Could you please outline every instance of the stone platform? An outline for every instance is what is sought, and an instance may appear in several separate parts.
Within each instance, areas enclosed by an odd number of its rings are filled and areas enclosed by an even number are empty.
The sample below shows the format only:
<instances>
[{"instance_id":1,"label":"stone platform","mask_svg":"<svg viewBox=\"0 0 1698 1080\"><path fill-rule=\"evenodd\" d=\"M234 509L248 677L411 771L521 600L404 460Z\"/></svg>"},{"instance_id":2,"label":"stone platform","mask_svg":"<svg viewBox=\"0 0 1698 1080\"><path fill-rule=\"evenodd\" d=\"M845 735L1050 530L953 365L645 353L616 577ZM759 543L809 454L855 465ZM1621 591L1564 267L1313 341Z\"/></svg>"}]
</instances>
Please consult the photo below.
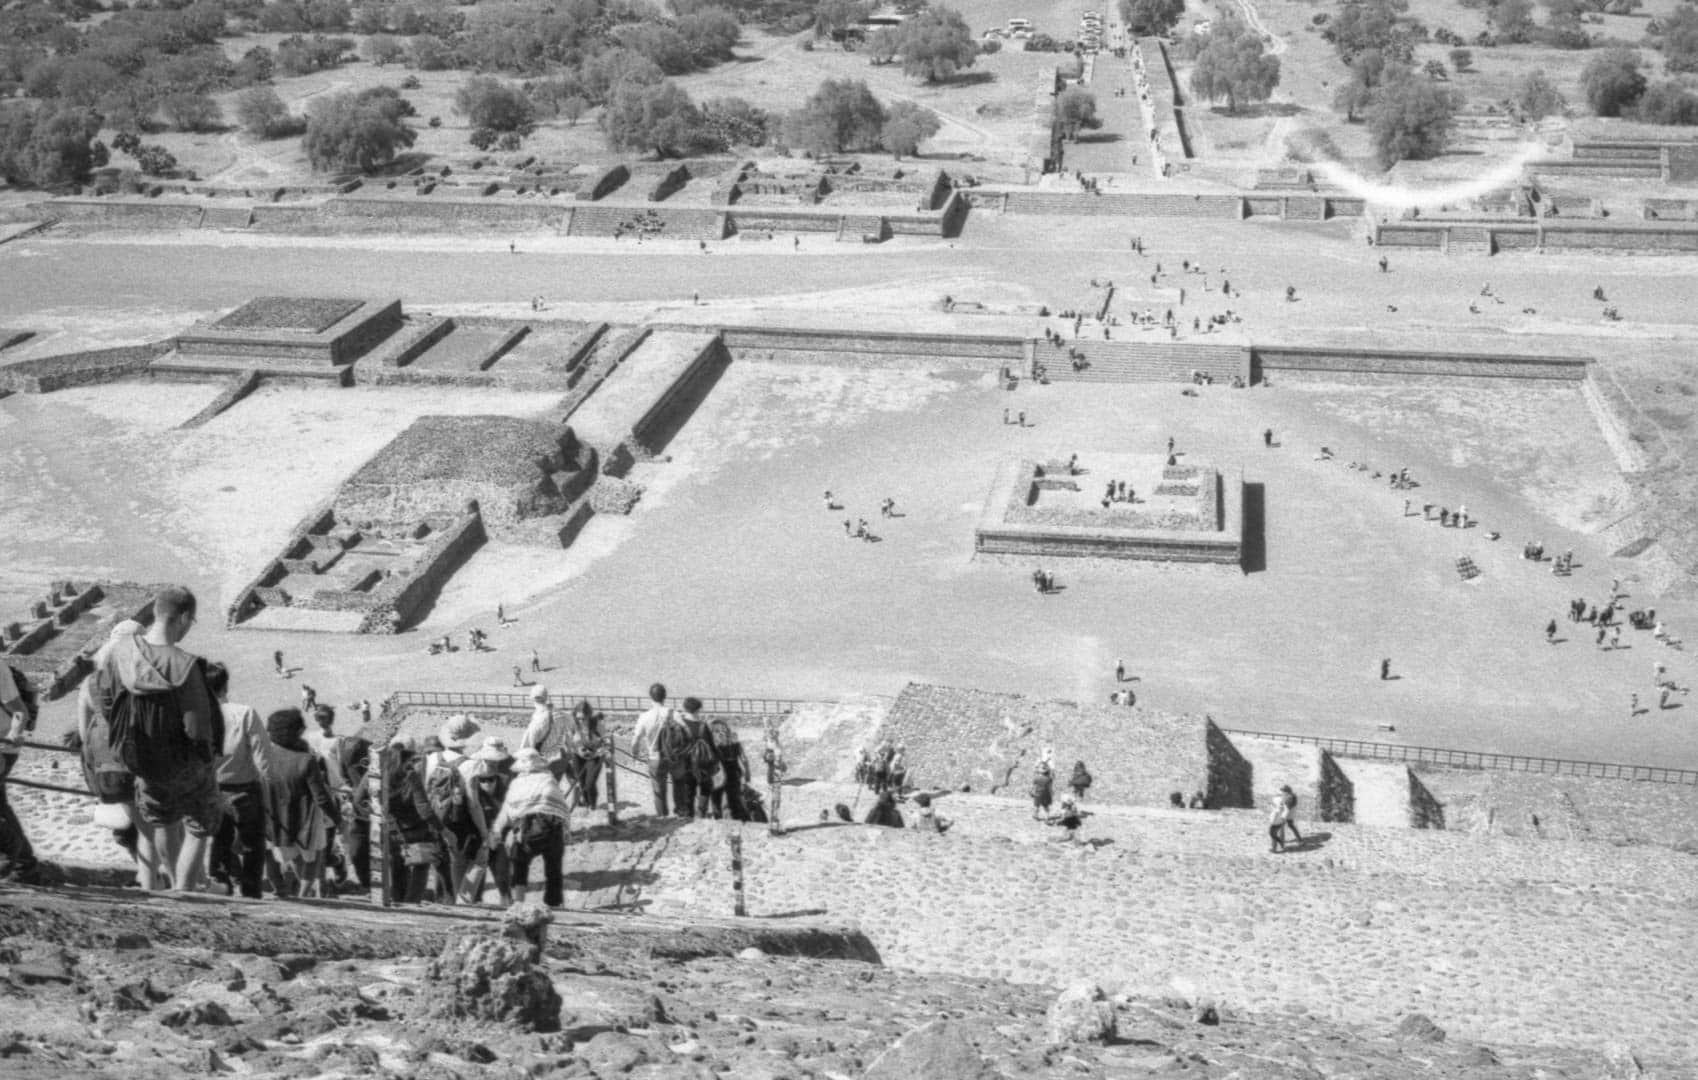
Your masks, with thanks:
<instances>
[{"instance_id":1,"label":"stone platform","mask_svg":"<svg viewBox=\"0 0 1698 1080\"><path fill-rule=\"evenodd\" d=\"M1223 478L1215 468L1199 464L1167 466L1159 455L1098 455L1087 462L1011 460L1000 465L975 532L975 549L978 553L1056 557L1081 557L1243 565L1242 480ZM1110 481L1124 481L1133 499L1103 503L1104 489Z\"/></svg>"}]
</instances>

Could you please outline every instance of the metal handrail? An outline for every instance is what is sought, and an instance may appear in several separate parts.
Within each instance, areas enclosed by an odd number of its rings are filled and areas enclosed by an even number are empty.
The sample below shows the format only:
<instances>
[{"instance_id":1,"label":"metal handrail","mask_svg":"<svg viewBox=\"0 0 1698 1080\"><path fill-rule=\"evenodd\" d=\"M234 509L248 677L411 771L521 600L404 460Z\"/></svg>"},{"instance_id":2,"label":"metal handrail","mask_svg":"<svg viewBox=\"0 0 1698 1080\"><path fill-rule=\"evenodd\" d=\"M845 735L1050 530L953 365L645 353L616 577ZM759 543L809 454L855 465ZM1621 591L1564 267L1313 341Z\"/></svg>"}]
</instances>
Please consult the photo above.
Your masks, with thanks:
<instances>
[{"instance_id":1,"label":"metal handrail","mask_svg":"<svg viewBox=\"0 0 1698 1080\"><path fill-rule=\"evenodd\" d=\"M1518 755L1434 747L1390 744L1353 739L1223 728L1223 733L1320 747L1338 756L1439 765L1447 767L1642 781L1698 786L1698 770Z\"/></svg>"},{"instance_id":2,"label":"metal handrail","mask_svg":"<svg viewBox=\"0 0 1698 1080\"><path fill-rule=\"evenodd\" d=\"M528 711L534 706L528 694L398 690L391 696L395 705L412 705L434 707ZM800 699L716 697L702 697L704 711L711 713L758 716L788 713L807 702ZM645 696L578 693L550 690L551 699L558 702L588 701L593 708L605 713L637 715L645 711L654 703Z\"/></svg>"}]
</instances>

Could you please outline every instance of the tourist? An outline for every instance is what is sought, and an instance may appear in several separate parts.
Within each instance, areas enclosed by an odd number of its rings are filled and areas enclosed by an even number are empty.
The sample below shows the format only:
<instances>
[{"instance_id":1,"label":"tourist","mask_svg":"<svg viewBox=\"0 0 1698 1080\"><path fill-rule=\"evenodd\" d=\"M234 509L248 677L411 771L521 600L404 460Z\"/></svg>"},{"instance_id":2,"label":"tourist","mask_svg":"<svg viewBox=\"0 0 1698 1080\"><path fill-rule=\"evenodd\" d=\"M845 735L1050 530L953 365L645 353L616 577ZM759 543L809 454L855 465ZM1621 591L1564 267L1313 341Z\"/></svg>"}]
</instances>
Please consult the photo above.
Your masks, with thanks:
<instances>
[{"instance_id":1,"label":"tourist","mask_svg":"<svg viewBox=\"0 0 1698 1080\"><path fill-rule=\"evenodd\" d=\"M137 863L139 879L141 875L137 842L138 833L134 775L121 758L110 737L110 725L94 696L95 679L87 678L80 687L77 702L79 756L86 788L100 801L94 815L96 822L113 830L115 839ZM102 669L115 641L144 632L142 624L133 620L123 620L116 625L93 658L94 670Z\"/></svg>"},{"instance_id":2,"label":"tourist","mask_svg":"<svg viewBox=\"0 0 1698 1080\"><path fill-rule=\"evenodd\" d=\"M301 690L301 702L300 711L304 717L311 716L317 707L316 690L309 685L303 684Z\"/></svg>"},{"instance_id":3,"label":"tourist","mask_svg":"<svg viewBox=\"0 0 1698 1080\"><path fill-rule=\"evenodd\" d=\"M682 713L675 713L673 722L661 729L660 741L671 772L674 813L685 818L705 818L708 814L710 796L718 769L718 759L707 722L700 717L702 702L694 696L684 699ZM698 750L698 744L706 743L706 751Z\"/></svg>"},{"instance_id":4,"label":"tourist","mask_svg":"<svg viewBox=\"0 0 1698 1080\"><path fill-rule=\"evenodd\" d=\"M1271 844L1269 852L1281 852L1285 849L1284 830L1289 818L1289 811L1281 791L1273 798L1269 821L1268 832Z\"/></svg>"},{"instance_id":5,"label":"tourist","mask_svg":"<svg viewBox=\"0 0 1698 1080\"><path fill-rule=\"evenodd\" d=\"M271 743L270 766L266 789L268 833L271 847L281 872L279 896L321 897L322 857L332 831L340 825L339 808L331 792L323 762L305 742L306 720L297 708L274 711L265 722Z\"/></svg>"},{"instance_id":6,"label":"tourist","mask_svg":"<svg viewBox=\"0 0 1698 1080\"><path fill-rule=\"evenodd\" d=\"M1083 817L1073 796L1069 795L1064 795L1061 802L1061 813L1057 823L1064 829L1061 841L1067 843L1076 843L1078 839L1078 831L1082 824Z\"/></svg>"},{"instance_id":7,"label":"tourist","mask_svg":"<svg viewBox=\"0 0 1698 1080\"><path fill-rule=\"evenodd\" d=\"M570 740L570 733L565 724L556 724L548 687L537 683L531 690L532 711L520 744L521 748L532 748L538 751L558 779L569 770L567 747Z\"/></svg>"},{"instance_id":8,"label":"tourist","mask_svg":"<svg viewBox=\"0 0 1698 1080\"><path fill-rule=\"evenodd\" d=\"M493 826L498 817L511 782L512 755L508 752L504 738L486 737L478 751L470 757L469 794L480 810L485 821ZM498 834L492 827L475 866L469 874L464 891L465 903L480 905L488 879L493 878L501 906L506 907L512 904L511 871L507 847L499 841Z\"/></svg>"},{"instance_id":9,"label":"tourist","mask_svg":"<svg viewBox=\"0 0 1698 1080\"><path fill-rule=\"evenodd\" d=\"M1075 799L1082 801L1086 792L1094 781L1083 760L1078 760L1072 770L1068 784Z\"/></svg>"},{"instance_id":10,"label":"tourist","mask_svg":"<svg viewBox=\"0 0 1698 1080\"><path fill-rule=\"evenodd\" d=\"M339 799L341 822L340 838L346 862L340 869L338 885L346 887L350 877L361 894L369 894L372 887L371 866L372 807L370 786L368 780L372 765L371 742L362 734L339 738L337 754L340 774L347 783Z\"/></svg>"},{"instance_id":11,"label":"tourist","mask_svg":"<svg viewBox=\"0 0 1698 1080\"><path fill-rule=\"evenodd\" d=\"M424 901L431 871L435 864L442 824L434 812L417 765L417 749L410 739L396 738L387 759L383 786L388 794L383 806L384 825L396 842L391 866L392 900L396 903L418 904Z\"/></svg>"},{"instance_id":12,"label":"tourist","mask_svg":"<svg viewBox=\"0 0 1698 1080\"><path fill-rule=\"evenodd\" d=\"M442 844L438 851L436 865L439 882L438 897L440 902L452 905L461 894L474 861L488 843L489 827L476 800L471 797L467 778L477 767L464 751L481 727L469 716L456 714L443 723L438 736L442 748L426 755L424 765L425 786L433 809L442 825Z\"/></svg>"},{"instance_id":13,"label":"tourist","mask_svg":"<svg viewBox=\"0 0 1698 1080\"><path fill-rule=\"evenodd\" d=\"M1125 681L1126 671L1125 663L1123 659L1117 659L1115 667L1115 677L1117 683Z\"/></svg>"},{"instance_id":14,"label":"tourist","mask_svg":"<svg viewBox=\"0 0 1698 1080\"><path fill-rule=\"evenodd\" d=\"M927 833L940 834L951 828L952 822L939 816L932 804L932 798L928 793L922 792L914 795L915 813L913 826L916 830Z\"/></svg>"},{"instance_id":15,"label":"tourist","mask_svg":"<svg viewBox=\"0 0 1698 1080\"><path fill-rule=\"evenodd\" d=\"M4 744L0 744L0 883L34 884L39 876L39 866L32 846L7 797L5 780L15 767L18 755L17 744L32 730L34 718L33 697L26 680L16 675L10 666L0 662L0 717L6 718L7 726Z\"/></svg>"},{"instance_id":16,"label":"tourist","mask_svg":"<svg viewBox=\"0 0 1698 1080\"><path fill-rule=\"evenodd\" d=\"M1611 636L1610 647L1612 651L1619 648L1620 635L1621 631L1620 625L1618 624L1611 628Z\"/></svg>"},{"instance_id":17,"label":"tourist","mask_svg":"<svg viewBox=\"0 0 1698 1080\"><path fill-rule=\"evenodd\" d=\"M1636 692L1630 692L1630 718L1639 715L1640 711L1639 694Z\"/></svg>"},{"instance_id":18,"label":"tourist","mask_svg":"<svg viewBox=\"0 0 1698 1080\"><path fill-rule=\"evenodd\" d=\"M1557 628L1557 624L1553 618L1548 623L1545 629L1545 635L1548 643L1554 644Z\"/></svg>"},{"instance_id":19,"label":"tourist","mask_svg":"<svg viewBox=\"0 0 1698 1080\"><path fill-rule=\"evenodd\" d=\"M581 700L573 709L568 774L576 787L578 804L592 809L598 805L599 780L606 747L602 732L604 715L594 710L588 700Z\"/></svg>"},{"instance_id":20,"label":"tourist","mask_svg":"<svg viewBox=\"0 0 1698 1080\"><path fill-rule=\"evenodd\" d=\"M1271 428L1265 428L1263 434L1265 448L1272 448L1273 444L1273 433Z\"/></svg>"},{"instance_id":21,"label":"tourist","mask_svg":"<svg viewBox=\"0 0 1698 1080\"><path fill-rule=\"evenodd\" d=\"M498 603L496 611L497 622L499 626L505 627L508 621L505 615L504 608L504 604Z\"/></svg>"},{"instance_id":22,"label":"tourist","mask_svg":"<svg viewBox=\"0 0 1698 1080\"><path fill-rule=\"evenodd\" d=\"M719 767L723 775L720 783L711 790L709 797L712 818L721 820L728 812L732 820L741 822L749 820L742 802L742 789L749 772L747 757L735 728L723 717L715 717L709 724L710 736L717 754Z\"/></svg>"},{"instance_id":23,"label":"tourist","mask_svg":"<svg viewBox=\"0 0 1698 1080\"><path fill-rule=\"evenodd\" d=\"M871 535L868 529L868 524L866 518L858 518L855 533L855 537L864 540L869 539Z\"/></svg>"},{"instance_id":24,"label":"tourist","mask_svg":"<svg viewBox=\"0 0 1698 1080\"><path fill-rule=\"evenodd\" d=\"M228 702L229 673L224 664L213 662L206 665L207 686L218 700L224 724L224 740L217 770L217 781L227 809L211 848L210 875L230 895L239 890L244 898L260 899L265 867L267 781L271 774L271 742L265 725L252 707Z\"/></svg>"},{"instance_id":25,"label":"tourist","mask_svg":"<svg viewBox=\"0 0 1698 1080\"><path fill-rule=\"evenodd\" d=\"M879 795L874 805L869 810L864 820L864 824L902 829L905 824L897 807L894 792L886 791Z\"/></svg>"},{"instance_id":26,"label":"tourist","mask_svg":"<svg viewBox=\"0 0 1698 1080\"><path fill-rule=\"evenodd\" d=\"M513 676L513 685L516 687L522 687L526 684L520 666L515 664L512 668Z\"/></svg>"},{"instance_id":27,"label":"tourist","mask_svg":"<svg viewBox=\"0 0 1698 1080\"><path fill-rule=\"evenodd\" d=\"M901 797L906 789L908 769L906 763L906 749L904 744L896 745L888 766L888 787Z\"/></svg>"},{"instance_id":28,"label":"tourist","mask_svg":"<svg viewBox=\"0 0 1698 1080\"><path fill-rule=\"evenodd\" d=\"M1379 270L1382 274L1388 272L1389 265L1389 261L1387 257L1381 254L1378 261Z\"/></svg>"},{"instance_id":29,"label":"tourist","mask_svg":"<svg viewBox=\"0 0 1698 1080\"><path fill-rule=\"evenodd\" d=\"M280 650L276 650L273 657L276 674L280 677L286 677L287 673L284 664L284 653Z\"/></svg>"},{"instance_id":30,"label":"tourist","mask_svg":"<svg viewBox=\"0 0 1698 1080\"><path fill-rule=\"evenodd\" d=\"M665 704L667 693L664 684L656 683L649 688L649 697L654 704L639 717L635 725L631 752L632 758L648 763L656 817L668 817L668 795L671 788L671 776L667 762L663 759L659 735L665 726L675 721L677 711Z\"/></svg>"},{"instance_id":31,"label":"tourist","mask_svg":"<svg viewBox=\"0 0 1698 1080\"><path fill-rule=\"evenodd\" d=\"M530 665L532 673L539 673L543 670L540 661L540 655L534 647L531 653Z\"/></svg>"},{"instance_id":32,"label":"tourist","mask_svg":"<svg viewBox=\"0 0 1698 1080\"><path fill-rule=\"evenodd\" d=\"M1596 644L1601 650L1605 648L1605 641L1608 631L1605 626L1600 625L1597 627Z\"/></svg>"},{"instance_id":33,"label":"tourist","mask_svg":"<svg viewBox=\"0 0 1698 1080\"><path fill-rule=\"evenodd\" d=\"M1040 760L1035 768L1032 783L1031 792L1034 809L1033 818L1040 821L1050 813L1053 799L1053 771L1049 762Z\"/></svg>"},{"instance_id":34,"label":"tourist","mask_svg":"<svg viewBox=\"0 0 1698 1080\"><path fill-rule=\"evenodd\" d=\"M1023 428L1027 427L1026 418L1024 411L1019 411L1017 415L1017 425Z\"/></svg>"},{"instance_id":35,"label":"tourist","mask_svg":"<svg viewBox=\"0 0 1698 1080\"><path fill-rule=\"evenodd\" d=\"M138 818L138 853L143 889L156 889L163 860L171 865L173 886L180 891L195 891L201 879L211 838L217 834L223 814L216 776L216 759L223 747L222 714L207 684L200 659L177 646L195 624L196 602L192 592L180 586L166 586L153 599L153 620L145 632L113 639L103 663L94 671L91 699L110 726L121 710L133 733L119 754L133 767ZM187 836L174 853L165 830L185 823Z\"/></svg>"},{"instance_id":36,"label":"tourist","mask_svg":"<svg viewBox=\"0 0 1698 1080\"><path fill-rule=\"evenodd\" d=\"M344 740L333 733L335 713L332 706L319 704L307 716L311 721L303 739L324 764L328 783L340 810L346 808L350 801L350 786L342 771L343 745ZM321 866L334 872L339 884L344 884L347 879L347 867L336 851L338 835L333 833L327 839Z\"/></svg>"},{"instance_id":37,"label":"tourist","mask_svg":"<svg viewBox=\"0 0 1698 1080\"><path fill-rule=\"evenodd\" d=\"M1669 700L1671 693L1671 686L1665 685L1659 689L1659 699L1658 706L1659 710L1665 710L1670 707Z\"/></svg>"},{"instance_id":38,"label":"tourist","mask_svg":"<svg viewBox=\"0 0 1698 1080\"><path fill-rule=\"evenodd\" d=\"M1391 679L1390 673L1391 661L1389 658L1381 659L1379 671L1379 678L1383 681Z\"/></svg>"}]
</instances>

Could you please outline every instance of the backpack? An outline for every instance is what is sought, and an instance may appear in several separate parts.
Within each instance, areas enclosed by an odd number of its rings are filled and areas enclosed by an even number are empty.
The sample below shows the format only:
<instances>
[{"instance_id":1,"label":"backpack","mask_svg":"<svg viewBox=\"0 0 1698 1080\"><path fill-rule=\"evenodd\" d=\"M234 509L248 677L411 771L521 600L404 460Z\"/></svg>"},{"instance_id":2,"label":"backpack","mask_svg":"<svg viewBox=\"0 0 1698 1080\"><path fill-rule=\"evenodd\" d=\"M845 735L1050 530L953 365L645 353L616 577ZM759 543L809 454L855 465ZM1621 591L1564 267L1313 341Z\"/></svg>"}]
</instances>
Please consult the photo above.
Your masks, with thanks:
<instances>
[{"instance_id":1,"label":"backpack","mask_svg":"<svg viewBox=\"0 0 1698 1080\"><path fill-rule=\"evenodd\" d=\"M431 755L426 776L426 793L433 810L446 829L462 833L471 828L472 822L464 782L458 770L445 762L441 753Z\"/></svg>"},{"instance_id":2,"label":"backpack","mask_svg":"<svg viewBox=\"0 0 1698 1080\"><path fill-rule=\"evenodd\" d=\"M122 761L117 747L113 745L110 735L110 725L104 717L96 716L88 726L87 736L81 745L81 761L86 787L104 803L126 803L134 800L134 775Z\"/></svg>"},{"instance_id":3,"label":"backpack","mask_svg":"<svg viewBox=\"0 0 1698 1080\"><path fill-rule=\"evenodd\" d=\"M679 767L686 762L691 739L690 733L677 713L669 713L661 726L656 738L656 744L661 764L675 773L679 771Z\"/></svg>"},{"instance_id":4,"label":"backpack","mask_svg":"<svg viewBox=\"0 0 1698 1080\"><path fill-rule=\"evenodd\" d=\"M1053 791L1053 776L1047 772L1035 774L1032 784L1032 797L1040 802L1046 803L1051 800Z\"/></svg>"},{"instance_id":5,"label":"backpack","mask_svg":"<svg viewBox=\"0 0 1698 1080\"><path fill-rule=\"evenodd\" d=\"M157 777L169 776L179 772L185 758L208 761L205 747L190 740L184 732L182 714L175 692L136 693L120 682L105 711L107 742L116 759L133 774Z\"/></svg>"},{"instance_id":6,"label":"backpack","mask_svg":"<svg viewBox=\"0 0 1698 1080\"><path fill-rule=\"evenodd\" d=\"M686 725L692 729L690 733L691 740L687 752L687 758L690 771L699 782L707 782L713 778L720 765L718 753L711 737L709 725L704 721L686 721Z\"/></svg>"}]
</instances>

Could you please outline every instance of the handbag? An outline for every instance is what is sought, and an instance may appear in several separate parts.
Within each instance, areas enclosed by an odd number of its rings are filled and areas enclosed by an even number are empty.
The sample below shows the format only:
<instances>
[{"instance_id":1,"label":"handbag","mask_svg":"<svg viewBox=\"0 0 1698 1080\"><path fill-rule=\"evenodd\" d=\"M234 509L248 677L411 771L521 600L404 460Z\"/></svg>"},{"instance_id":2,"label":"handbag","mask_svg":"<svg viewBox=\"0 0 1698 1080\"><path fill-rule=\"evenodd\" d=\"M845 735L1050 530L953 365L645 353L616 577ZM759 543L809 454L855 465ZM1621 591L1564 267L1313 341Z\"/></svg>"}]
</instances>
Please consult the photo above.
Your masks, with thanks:
<instances>
[{"instance_id":1,"label":"handbag","mask_svg":"<svg viewBox=\"0 0 1698 1080\"><path fill-rule=\"evenodd\" d=\"M403 862L409 866L427 866L434 865L438 855L437 843L433 841L423 841L425 842L407 843L403 844Z\"/></svg>"}]
</instances>

